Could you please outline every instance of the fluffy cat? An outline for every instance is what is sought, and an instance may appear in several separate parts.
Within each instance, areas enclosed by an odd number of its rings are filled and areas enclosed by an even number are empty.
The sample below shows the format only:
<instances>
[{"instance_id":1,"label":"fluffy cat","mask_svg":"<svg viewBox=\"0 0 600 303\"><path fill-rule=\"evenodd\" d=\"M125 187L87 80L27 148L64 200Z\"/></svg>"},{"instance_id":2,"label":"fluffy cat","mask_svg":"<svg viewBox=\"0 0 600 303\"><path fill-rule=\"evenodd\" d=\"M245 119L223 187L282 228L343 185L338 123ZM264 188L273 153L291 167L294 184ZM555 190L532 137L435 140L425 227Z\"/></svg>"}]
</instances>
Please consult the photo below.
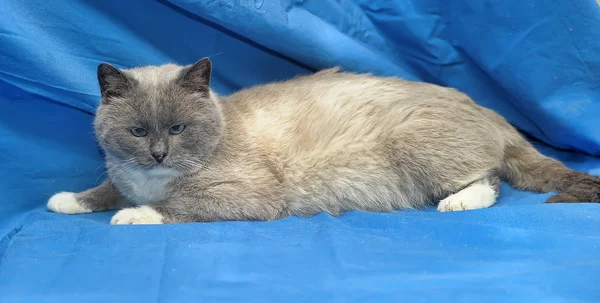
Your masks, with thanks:
<instances>
[{"instance_id":1,"label":"fluffy cat","mask_svg":"<svg viewBox=\"0 0 600 303\"><path fill-rule=\"evenodd\" d=\"M110 222L114 224L150 224L231 220L276 220L290 215L309 216L322 211L335 215L351 210L385 212L409 208L422 208L439 201L438 211L452 211L485 208L494 205L502 178L517 188L539 192L558 192L547 202L600 202L600 178L566 168L562 163L540 154L500 115L473 102L468 96L453 89L394 78L385 78L330 69L287 81L252 87L226 97L217 96L210 89L211 62L205 58L190 66L165 65L120 70L108 64L98 65L98 77L102 98L94 123L97 138L106 155L108 179L99 186L80 193L60 192L49 199L48 208L54 212L72 214L119 209Z\"/></svg>"}]
</instances>

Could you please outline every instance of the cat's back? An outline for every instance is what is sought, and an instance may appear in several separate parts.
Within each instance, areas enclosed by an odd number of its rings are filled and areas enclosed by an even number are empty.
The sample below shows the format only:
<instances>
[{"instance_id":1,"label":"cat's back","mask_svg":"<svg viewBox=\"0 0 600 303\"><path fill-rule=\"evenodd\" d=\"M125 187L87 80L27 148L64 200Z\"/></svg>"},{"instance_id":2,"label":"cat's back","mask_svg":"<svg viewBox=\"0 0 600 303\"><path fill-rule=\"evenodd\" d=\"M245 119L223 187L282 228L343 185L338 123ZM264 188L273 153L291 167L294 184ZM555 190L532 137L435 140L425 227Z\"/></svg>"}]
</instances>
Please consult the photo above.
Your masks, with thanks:
<instances>
[{"instance_id":1,"label":"cat's back","mask_svg":"<svg viewBox=\"0 0 600 303\"><path fill-rule=\"evenodd\" d=\"M345 108L362 107L367 104L375 106L388 106L392 104L397 105L401 103L408 106L411 99L415 103L422 104L441 99L459 101L465 101L472 104L471 100L463 94L453 89L422 82L415 82L393 77L381 77L368 74L361 74L346 72L342 72L337 68L331 68L310 75L300 76L290 80L261 85L242 90L232 95L232 99L256 109L268 110L273 109L277 110L286 106L300 107L321 106L327 108ZM351 103L344 102L352 99Z\"/></svg>"},{"instance_id":2,"label":"cat's back","mask_svg":"<svg viewBox=\"0 0 600 303\"><path fill-rule=\"evenodd\" d=\"M415 118L415 113L437 112L443 113L445 108L467 107L472 109L474 103L465 95L455 90L425 83L412 82L397 78L376 77L369 74L342 73L336 69L328 69L312 75L298 77L288 81L273 83L242 90L228 98L230 116L234 116L235 123L244 133L265 143L272 143L274 149L287 153L307 151L321 152L325 150L350 149L359 142L363 150L366 144L376 144L380 138L400 127L404 121Z\"/></svg>"}]
</instances>

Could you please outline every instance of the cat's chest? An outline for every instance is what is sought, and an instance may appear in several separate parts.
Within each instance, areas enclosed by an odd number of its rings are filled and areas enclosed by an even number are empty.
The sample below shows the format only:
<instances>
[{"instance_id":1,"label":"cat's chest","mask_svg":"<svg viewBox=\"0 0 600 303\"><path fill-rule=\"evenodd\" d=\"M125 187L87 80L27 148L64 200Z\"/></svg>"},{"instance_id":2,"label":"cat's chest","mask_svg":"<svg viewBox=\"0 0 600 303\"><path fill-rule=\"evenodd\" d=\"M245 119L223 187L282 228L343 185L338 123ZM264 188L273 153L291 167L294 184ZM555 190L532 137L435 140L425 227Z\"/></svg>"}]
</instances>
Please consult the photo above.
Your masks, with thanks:
<instances>
[{"instance_id":1,"label":"cat's chest","mask_svg":"<svg viewBox=\"0 0 600 303\"><path fill-rule=\"evenodd\" d=\"M145 205L163 200L168 193L170 183L176 178L176 174L173 172L168 170L156 171L137 171L132 171L125 175L118 177L122 180L117 180L117 186L120 190L120 191L129 201L138 205Z\"/></svg>"}]
</instances>

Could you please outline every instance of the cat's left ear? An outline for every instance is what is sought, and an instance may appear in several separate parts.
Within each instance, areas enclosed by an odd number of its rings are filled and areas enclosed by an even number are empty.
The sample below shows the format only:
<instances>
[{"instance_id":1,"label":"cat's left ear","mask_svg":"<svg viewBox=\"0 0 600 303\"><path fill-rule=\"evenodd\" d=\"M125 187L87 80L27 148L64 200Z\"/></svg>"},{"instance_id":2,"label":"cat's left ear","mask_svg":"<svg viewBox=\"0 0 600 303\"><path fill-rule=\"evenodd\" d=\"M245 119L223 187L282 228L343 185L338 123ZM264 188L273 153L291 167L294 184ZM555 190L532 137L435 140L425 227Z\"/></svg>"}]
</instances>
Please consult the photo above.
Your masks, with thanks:
<instances>
[{"instance_id":1,"label":"cat's left ear","mask_svg":"<svg viewBox=\"0 0 600 303\"><path fill-rule=\"evenodd\" d=\"M211 70L212 72L212 66L211 62L209 58L205 57L190 66L185 67L182 78L179 80L179 84L183 87L191 90L195 92L205 93L209 93Z\"/></svg>"}]
</instances>

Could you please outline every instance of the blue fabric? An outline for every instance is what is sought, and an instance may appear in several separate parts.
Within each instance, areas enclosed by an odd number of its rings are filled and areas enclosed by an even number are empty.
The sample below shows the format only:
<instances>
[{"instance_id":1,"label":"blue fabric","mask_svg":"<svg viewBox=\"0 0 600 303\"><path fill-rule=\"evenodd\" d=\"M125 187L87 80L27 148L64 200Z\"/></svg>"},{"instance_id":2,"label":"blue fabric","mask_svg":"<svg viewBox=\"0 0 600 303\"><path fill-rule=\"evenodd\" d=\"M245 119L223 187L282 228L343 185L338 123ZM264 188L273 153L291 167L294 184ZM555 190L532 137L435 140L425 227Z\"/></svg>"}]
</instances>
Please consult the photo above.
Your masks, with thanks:
<instances>
[{"instance_id":1,"label":"blue fabric","mask_svg":"<svg viewBox=\"0 0 600 303\"><path fill-rule=\"evenodd\" d=\"M523 131L536 138L542 151L565 161L571 167L600 176L600 142L600 10L595 1L441 0L275 0L66 1L6 0L0 6L0 302L88 302L309 301L346 302L350 301L505 302L509 300L551 302L600 302L600 204L543 205L546 195L520 192L503 185L499 204L489 209L470 212L402 211L385 214L354 212L335 218L324 214L309 218L289 218L275 222L230 222L157 226L108 226L111 212L70 217L44 211L48 196L62 190L79 191L94 186L104 178L102 158L93 137L91 124L99 95L94 69L103 60L122 67L173 62L187 64L208 55L214 62L213 88L222 95L255 84L288 78L335 65L351 70L423 81L459 88L483 105L497 110Z\"/></svg>"}]
</instances>

